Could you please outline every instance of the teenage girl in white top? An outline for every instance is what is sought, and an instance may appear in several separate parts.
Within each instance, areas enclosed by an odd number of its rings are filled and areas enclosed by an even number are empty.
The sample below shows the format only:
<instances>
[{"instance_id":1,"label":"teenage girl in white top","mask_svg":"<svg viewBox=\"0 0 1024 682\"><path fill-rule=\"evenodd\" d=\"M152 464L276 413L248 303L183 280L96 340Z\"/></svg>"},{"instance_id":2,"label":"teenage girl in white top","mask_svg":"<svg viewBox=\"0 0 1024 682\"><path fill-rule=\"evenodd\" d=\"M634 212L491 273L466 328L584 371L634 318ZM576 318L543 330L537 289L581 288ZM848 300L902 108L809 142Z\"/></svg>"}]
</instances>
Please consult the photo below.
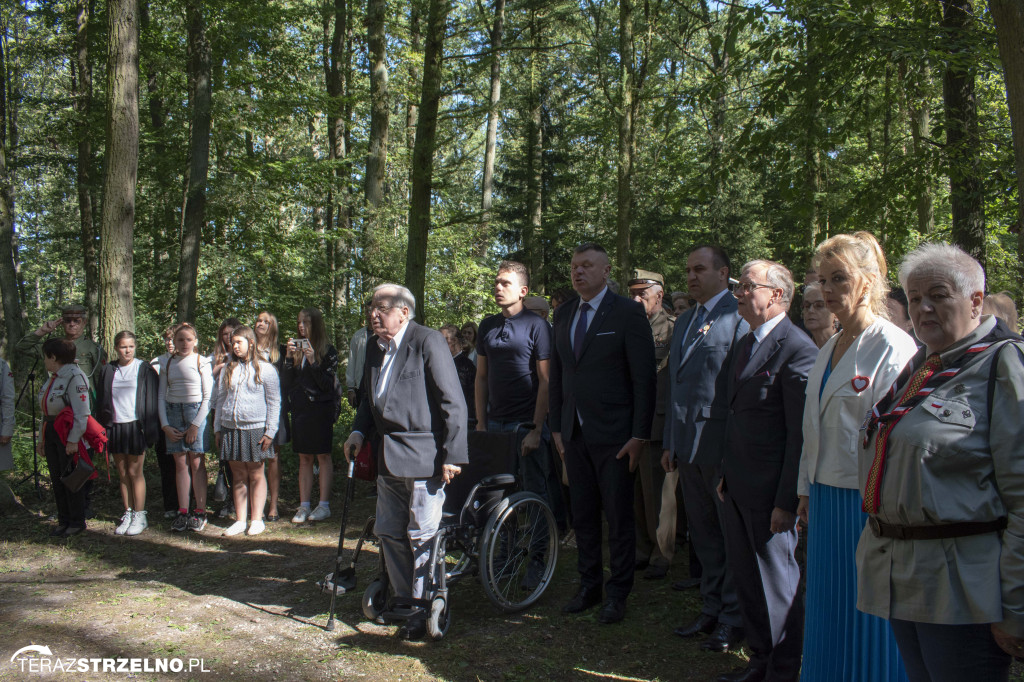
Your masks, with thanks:
<instances>
[{"instance_id":1,"label":"teenage girl in white top","mask_svg":"<svg viewBox=\"0 0 1024 682\"><path fill-rule=\"evenodd\" d=\"M114 532L119 535L137 535L148 527L146 504L146 484L143 473L146 449L155 443L159 432L158 399L158 375L152 367L136 357L136 336L130 331L122 331L114 337L116 362L101 366L95 387L97 394L97 418L107 431L109 449L117 466L120 482L120 489L125 511Z\"/></svg>"},{"instance_id":2,"label":"teenage girl in white top","mask_svg":"<svg viewBox=\"0 0 1024 682\"><path fill-rule=\"evenodd\" d=\"M166 436L167 450L175 459L178 499L178 515L172 524L172 530L179 531L189 530L202 531L206 524L207 478L205 454L208 448L204 440L206 421L209 411L213 385L210 362L196 351L198 339L195 328L190 323L183 323L176 330L174 340L175 354L169 359L167 370L160 375L158 408L161 426ZM195 508L190 515L188 511L190 476L195 499Z\"/></svg>"}]
</instances>

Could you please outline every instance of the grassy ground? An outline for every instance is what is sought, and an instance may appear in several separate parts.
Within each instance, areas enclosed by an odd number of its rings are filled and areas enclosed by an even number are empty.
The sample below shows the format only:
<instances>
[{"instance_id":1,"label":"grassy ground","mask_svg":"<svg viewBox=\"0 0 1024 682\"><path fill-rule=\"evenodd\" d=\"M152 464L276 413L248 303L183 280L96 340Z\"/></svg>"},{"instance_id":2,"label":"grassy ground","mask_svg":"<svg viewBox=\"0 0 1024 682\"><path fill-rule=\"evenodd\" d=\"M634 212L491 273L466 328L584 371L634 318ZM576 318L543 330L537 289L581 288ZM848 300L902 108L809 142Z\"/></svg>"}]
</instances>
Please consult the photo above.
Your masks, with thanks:
<instances>
[{"instance_id":1,"label":"grassy ground","mask_svg":"<svg viewBox=\"0 0 1024 682\"><path fill-rule=\"evenodd\" d=\"M565 617L559 609L577 589L574 549L562 549L555 580L539 604L525 613L507 617L492 608L476 579L467 579L452 589L452 627L440 643L407 643L394 638L395 627L376 626L363 618L360 607L362 591L376 573L376 546L357 565L358 589L339 598L336 631L325 631L330 596L318 592L313 584L332 568L339 530L343 479L337 478L331 521L295 527L287 521L297 503L293 467L286 466L280 520L258 537L222 537L219 532L231 522L217 519L202 533L173 534L161 516L155 466L149 462L151 529L133 539L112 534L122 509L116 484L99 481L93 499L98 515L85 534L63 541L47 537L55 507L47 489L41 502L27 485L16 489L25 507L0 519L0 627L6 633L0 652L0 680L26 679L9 657L28 644L47 645L57 657L201 658L208 672L176 675L102 673L74 679L138 679L411 680L706 680L745 663L738 654L713 655L671 634L672 628L698 614L697 594L671 591L670 581L685 577L685 568L675 567L667 580L637 581L623 624L599 626L594 611L579 617ZM373 507L369 485L358 481L347 536L356 535Z\"/></svg>"}]
</instances>

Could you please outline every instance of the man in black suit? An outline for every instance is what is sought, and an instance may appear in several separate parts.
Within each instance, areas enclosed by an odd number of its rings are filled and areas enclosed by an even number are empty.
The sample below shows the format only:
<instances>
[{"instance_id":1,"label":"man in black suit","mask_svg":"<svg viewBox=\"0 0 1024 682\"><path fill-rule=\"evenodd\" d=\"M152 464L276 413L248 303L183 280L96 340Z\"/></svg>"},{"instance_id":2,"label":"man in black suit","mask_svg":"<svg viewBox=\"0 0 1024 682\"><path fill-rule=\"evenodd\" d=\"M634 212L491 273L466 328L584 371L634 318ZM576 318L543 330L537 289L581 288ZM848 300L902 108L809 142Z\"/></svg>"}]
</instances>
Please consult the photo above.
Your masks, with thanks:
<instances>
[{"instance_id":1,"label":"man in black suit","mask_svg":"<svg viewBox=\"0 0 1024 682\"><path fill-rule=\"evenodd\" d=\"M726 442L719 493L723 503L721 514L728 558L751 653L748 667L718 677L719 682L795 681L799 678L804 606L798 589L800 573L794 554L797 544L796 519L798 470L803 441L802 420L807 377L818 351L811 339L787 317L795 286L790 271L776 262L757 260L745 265L735 290L739 313L752 329L733 347L726 365L730 370L727 397Z\"/></svg>"},{"instance_id":2,"label":"man in black suit","mask_svg":"<svg viewBox=\"0 0 1024 682\"><path fill-rule=\"evenodd\" d=\"M449 348L442 334L414 322L415 301L408 288L387 283L374 289L370 317L374 337L368 345L361 388L367 398L359 404L352 431L343 448L347 459L360 448L365 437L375 433L380 439L380 469L377 481L376 533L380 540L389 579L396 597L418 599L423 597L429 570L430 543L439 528L444 500L444 485L460 472L460 465L468 461L466 404ZM397 633L405 639L421 639L426 631L425 616L408 620Z\"/></svg>"},{"instance_id":3,"label":"man in black suit","mask_svg":"<svg viewBox=\"0 0 1024 682\"><path fill-rule=\"evenodd\" d=\"M566 463L572 497L573 524L577 541L581 588L562 610L574 614L596 606L602 599L602 507L608 524L611 573L604 587L607 598L597 618L603 625L621 621L625 613L625 601L633 585L635 545L632 472L651 434L656 384L653 337L643 306L608 290L610 263L605 249L596 244L582 244L574 250L571 269L573 287L580 297L556 308L549 389L550 426L555 447Z\"/></svg>"}]
</instances>

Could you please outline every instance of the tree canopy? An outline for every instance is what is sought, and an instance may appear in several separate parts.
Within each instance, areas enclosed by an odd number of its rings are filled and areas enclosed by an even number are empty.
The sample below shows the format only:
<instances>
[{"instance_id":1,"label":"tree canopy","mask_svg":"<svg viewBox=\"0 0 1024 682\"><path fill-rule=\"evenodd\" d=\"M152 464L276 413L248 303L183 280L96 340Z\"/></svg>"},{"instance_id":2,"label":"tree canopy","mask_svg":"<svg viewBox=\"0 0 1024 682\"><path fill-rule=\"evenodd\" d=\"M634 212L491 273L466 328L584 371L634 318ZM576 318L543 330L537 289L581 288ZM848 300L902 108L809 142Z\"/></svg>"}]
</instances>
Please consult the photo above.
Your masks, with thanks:
<instances>
[{"instance_id":1,"label":"tree canopy","mask_svg":"<svg viewBox=\"0 0 1024 682\"><path fill-rule=\"evenodd\" d=\"M766 256L790 265L799 279L815 244L832 234L865 229L877 234L893 265L920 240L960 242L987 263L990 290L1024 294L1017 173L1006 80L1021 77L1004 69L990 8L978 0L670 0L484 1L220 0L137 1L137 176L129 271L106 271L131 283L136 331L145 349L157 349L159 332L189 310L208 345L220 320L232 314L250 322L264 308L279 316L284 336L293 334L298 309L319 306L338 344L362 324L359 303L375 284L423 281L422 315L430 325L474 319L491 310L490 277L498 260L511 257L529 264L536 293L568 285L569 252L581 240L600 241L611 251L620 282L630 265L664 273L669 290L685 290L685 256L694 243L720 243L737 263ZM101 307L99 261L118 256L101 244L101 220L110 191L123 203L127 180L115 171L120 147L106 122L114 99L125 95L110 71L125 37L107 21L125 2L3 0L0 202L0 271L7 335L31 328L73 301Z\"/></svg>"}]
</instances>

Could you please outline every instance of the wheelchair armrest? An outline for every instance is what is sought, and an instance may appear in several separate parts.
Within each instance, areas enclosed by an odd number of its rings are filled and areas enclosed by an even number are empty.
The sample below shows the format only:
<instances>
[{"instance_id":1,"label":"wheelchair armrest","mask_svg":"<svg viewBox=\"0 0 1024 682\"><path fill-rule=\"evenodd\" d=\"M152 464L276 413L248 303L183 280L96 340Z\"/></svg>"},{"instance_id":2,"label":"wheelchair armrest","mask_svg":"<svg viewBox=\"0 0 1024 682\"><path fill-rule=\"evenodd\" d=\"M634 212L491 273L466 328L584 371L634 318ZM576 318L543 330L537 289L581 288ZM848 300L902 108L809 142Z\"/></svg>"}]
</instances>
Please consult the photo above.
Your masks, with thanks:
<instances>
[{"instance_id":1,"label":"wheelchair armrest","mask_svg":"<svg viewBox=\"0 0 1024 682\"><path fill-rule=\"evenodd\" d=\"M482 488L498 488L515 485L516 477L512 474L495 474L486 477L481 480L478 485Z\"/></svg>"}]
</instances>

